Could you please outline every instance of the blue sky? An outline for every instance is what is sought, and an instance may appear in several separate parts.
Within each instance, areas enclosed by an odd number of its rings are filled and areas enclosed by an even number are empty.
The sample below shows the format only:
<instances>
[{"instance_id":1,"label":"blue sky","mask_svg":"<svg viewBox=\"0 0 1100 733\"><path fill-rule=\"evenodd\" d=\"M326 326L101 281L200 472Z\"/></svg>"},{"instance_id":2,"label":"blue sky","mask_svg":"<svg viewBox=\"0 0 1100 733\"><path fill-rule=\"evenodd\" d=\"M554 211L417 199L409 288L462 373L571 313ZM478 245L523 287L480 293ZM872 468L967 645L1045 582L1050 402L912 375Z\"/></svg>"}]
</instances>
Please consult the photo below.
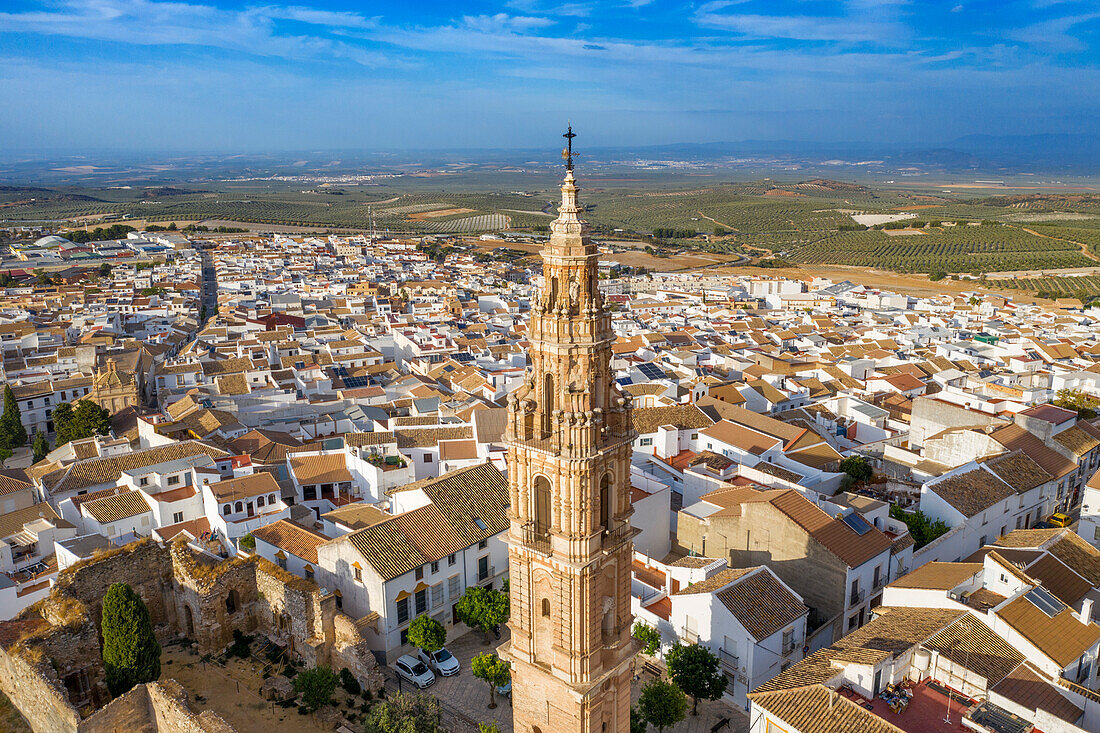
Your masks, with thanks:
<instances>
[{"instance_id":1,"label":"blue sky","mask_svg":"<svg viewBox=\"0 0 1100 733\"><path fill-rule=\"evenodd\" d=\"M5 0L0 5L0 139L8 150L248 151L552 146L566 119L572 120L590 145L636 145L753 139L874 142L925 146L968 134L1095 133L1100 127L1100 4L1095 0L713 0L701 3L670 0L450 2L290 0L289 4L236 3L219 0Z\"/></svg>"}]
</instances>

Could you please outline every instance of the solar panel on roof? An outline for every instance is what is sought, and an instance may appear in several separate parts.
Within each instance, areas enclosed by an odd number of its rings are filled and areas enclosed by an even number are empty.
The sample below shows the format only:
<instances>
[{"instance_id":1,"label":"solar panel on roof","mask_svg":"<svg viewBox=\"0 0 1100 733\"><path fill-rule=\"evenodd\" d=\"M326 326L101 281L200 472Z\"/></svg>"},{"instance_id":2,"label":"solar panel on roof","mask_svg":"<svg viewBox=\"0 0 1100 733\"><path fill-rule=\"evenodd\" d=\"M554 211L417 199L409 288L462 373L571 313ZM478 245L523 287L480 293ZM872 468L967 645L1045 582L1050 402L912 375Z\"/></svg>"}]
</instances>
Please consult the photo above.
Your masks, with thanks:
<instances>
[{"instance_id":1,"label":"solar panel on roof","mask_svg":"<svg viewBox=\"0 0 1100 733\"><path fill-rule=\"evenodd\" d=\"M1049 617L1054 617L1067 607L1043 587L1038 586L1025 594L1025 598L1042 611Z\"/></svg>"},{"instance_id":2,"label":"solar panel on roof","mask_svg":"<svg viewBox=\"0 0 1100 733\"><path fill-rule=\"evenodd\" d=\"M370 377L364 376L352 376L348 377L344 377L343 380L346 388L353 389L364 387L370 385Z\"/></svg>"},{"instance_id":3,"label":"solar panel on roof","mask_svg":"<svg viewBox=\"0 0 1100 733\"><path fill-rule=\"evenodd\" d=\"M859 535L865 534L871 529L871 525L858 513L853 512L848 514L842 515L841 520Z\"/></svg>"},{"instance_id":4,"label":"solar panel on roof","mask_svg":"<svg viewBox=\"0 0 1100 733\"><path fill-rule=\"evenodd\" d=\"M638 370L645 376L650 379L664 379L668 377L656 364L648 363L644 363L638 366Z\"/></svg>"}]
</instances>

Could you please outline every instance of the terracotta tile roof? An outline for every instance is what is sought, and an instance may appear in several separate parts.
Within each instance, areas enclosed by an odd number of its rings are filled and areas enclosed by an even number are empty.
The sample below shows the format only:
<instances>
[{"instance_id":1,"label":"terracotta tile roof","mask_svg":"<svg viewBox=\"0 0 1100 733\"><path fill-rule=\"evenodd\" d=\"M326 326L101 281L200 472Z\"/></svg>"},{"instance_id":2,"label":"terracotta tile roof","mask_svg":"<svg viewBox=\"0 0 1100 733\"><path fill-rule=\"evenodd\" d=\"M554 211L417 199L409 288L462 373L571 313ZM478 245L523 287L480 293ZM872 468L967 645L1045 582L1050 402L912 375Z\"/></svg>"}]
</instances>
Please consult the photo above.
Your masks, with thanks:
<instances>
[{"instance_id":1,"label":"terracotta tile roof","mask_svg":"<svg viewBox=\"0 0 1100 733\"><path fill-rule=\"evenodd\" d=\"M1060 533L1063 529L1055 528L1047 529L1027 529L1015 530L997 539L994 543L997 547L1016 548L1028 548L1039 547Z\"/></svg>"},{"instance_id":2,"label":"terracotta tile roof","mask_svg":"<svg viewBox=\"0 0 1100 733\"><path fill-rule=\"evenodd\" d=\"M1100 446L1100 440L1079 427L1075 426L1060 432L1053 437L1054 440L1077 456L1080 457L1084 456L1090 451Z\"/></svg>"},{"instance_id":3,"label":"terracotta tile roof","mask_svg":"<svg viewBox=\"0 0 1100 733\"><path fill-rule=\"evenodd\" d=\"M35 521L41 518L54 522L61 519L53 508L47 503L43 502L9 512L0 515L0 539L9 537L21 531L26 523Z\"/></svg>"},{"instance_id":4,"label":"terracotta tile roof","mask_svg":"<svg viewBox=\"0 0 1100 733\"><path fill-rule=\"evenodd\" d=\"M437 446L440 440L457 440L470 439L474 438L472 426L456 426L450 427L415 429L404 429L394 430L399 448L427 448Z\"/></svg>"},{"instance_id":5,"label":"terracotta tile roof","mask_svg":"<svg viewBox=\"0 0 1100 733\"><path fill-rule=\"evenodd\" d=\"M957 664L962 665L986 678L990 685L996 684L1025 660L1024 656L977 618L967 615L955 621L923 643L924 647L931 651L937 651Z\"/></svg>"},{"instance_id":6,"label":"terracotta tile roof","mask_svg":"<svg viewBox=\"0 0 1100 733\"><path fill-rule=\"evenodd\" d=\"M162 527L157 528L152 531L154 535L164 541L170 540L183 532L187 532L193 537L197 538L211 530L208 518L204 517L200 518Z\"/></svg>"},{"instance_id":7,"label":"terracotta tile roof","mask_svg":"<svg viewBox=\"0 0 1100 733\"><path fill-rule=\"evenodd\" d=\"M101 523L107 523L126 519L147 512L151 511L145 499L139 491L132 490L122 492L115 495L101 498L86 502L81 505L81 511Z\"/></svg>"},{"instance_id":8,"label":"terracotta tile roof","mask_svg":"<svg viewBox=\"0 0 1100 733\"><path fill-rule=\"evenodd\" d=\"M203 454L215 459L227 457L229 453L197 441L184 441L117 456L96 458L76 462L64 469L42 477L41 481L52 494L83 489L88 487L117 481L123 471L137 469L152 465Z\"/></svg>"},{"instance_id":9,"label":"terracotta tile roof","mask_svg":"<svg viewBox=\"0 0 1100 733\"><path fill-rule=\"evenodd\" d=\"M781 441L777 438L726 420L722 420L700 431L700 434L758 456L781 445Z\"/></svg>"},{"instance_id":10,"label":"terracotta tile roof","mask_svg":"<svg viewBox=\"0 0 1100 733\"><path fill-rule=\"evenodd\" d=\"M1095 587L1100 587L1100 551L1084 540L1070 529L1057 530L1061 533L1061 538L1049 547L1050 553L1087 580Z\"/></svg>"},{"instance_id":11,"label":"terracotta tile roof","mask_svg":"<svg viewBox=\"0 0 1100 733\"><path fill-rule=\"evenodd\" d=\"M1052 480L1053 476L1046 471L1037 463L1021 451L1016 450L990 458L984 462L984 466L1018 493L1022 493Z\"/></svg>"},{"instance_id":12,"label":"terracotta tile roof","mask_svg":"<svg viewBox=\"0 0 1100 733\"><path fill-rule=\"evenodd\" d=\"M704 580L687 586L672 595L708 594L719 590L749 573L756 568L731 568L727 567Z\"/></svg>"},{"instance_id":13,"label":"terracotta tile roof","mask_svg":"<svg viewBox=\"0 0 1100 733\"><path fill-rule=\"evenodd\" d=\"M1073 570L1051 553L1044 553L1041 557L1025 568L1026 575L1038 581L1055 596L1069 606L1075 606L1094 587L1092 583Z\"/></svg>"},{"instance_id":14,"label":"terracotta tile roof","mask_svg":"<svg viewBox=\"0 0 1100 733\"><path fill-rule=\"evenodd\" d=\"M291 456L290 461L290 468L299 483L304 485L349 482L353 479L347 468L345 454L341 452L325 455Z\"/></svg>"},{"instance_id":15,"label":"terracotta tile roof","mask_svg":"<svg viewBox=\"0 0 1100 733\"><path fill-rule=\"evenodd\" d=\"M345 434L344 438L346 445L357 447L372 446L390 444L397 444L397 439L394 433L386 431L378 431L374 432L358 432Z\"/></svg>"},{"instance_id":16,"label":"terracotta tile roof","mask_svg":"<svg viewBox=\"0 0 1100 733\"><path fill-rule=\"evenodd\" d=\"M992 687L992 691L1030 710L1044 710L1053 715L1070 723L1077 723L1085 712L1058 692L1056 687L1033 671L1029 664L1021 664Z\"/></svg>"},{"instance_id":17,"label":"terracotta tile roof","mask_svg":"<svg viewBox=\"0 0 1100 733\"><path fill-rule=\"evenodd\" d=\"M1015 494L1012 488L991 473L979 467L963 473L948 477L929 486L928 488L965 516L972 517L999 502Z\"/></svg>"},{"instance_id":18,"label":"terracotta tile roof","mask_svg":"<svg viewBox=\"0 0 1100 733\"><path fill-rule=\"evenodd\" d=\"M854 702L832 691L820 683L802 687L766 692L757 691L749 695L753 703L801 733L851 733L856 730L862 733L905 733L901 729Z\"/></svg>"},{"instance_id":19,"label":"terracotta tile roof","mask_svg":"<svg viewBox=\"0 0 1100 733\"><path fill-rule=\"evenodd\" d=\"M316 566L317 562L317 546L329 541L328 537L320 533L312 531L286 520L279 520L273 523L252 531L253 537L294 555Z\"/></svg>"},{"instance_id":20,"label":"terracotta tile roof","mask_svg":"<svg viewBox=\"0 0 1100 733\"><path fill-rule=\"evenodd\" d=\"M1077 469L1076 463L1068 459L1046 445L1036 436L1018 425L1010 425L994 431L989 436L1010 450L1021 450L1037 463L1048 473L1055 477L1059 478Z\"/></svg>"},{"instance_id":21,"label":"terracotta tile roof","mask_svg":"<svg viewBox=\"0 0 1100 733\"><path fill-rule=\"evenodd\" d=\"M14 492L33 488L33 484L24 471L15 469L0 470L0 497Z\"/></svg>"},{"instance_id":22,"label":"terracotta tile roof","mask_svg":"<svg viewBox=\"0 0 1100 733\"><path fill-rule=\"evenodd\" d=\"M761 641L806 615L809 609L789 590L785 587L768 570L762 569L740 579L732 585L717 592L716 596L757 641Z\"/></svg>"},{"instance_id":23,"label":"terracotta tile roof","mask_svg":"<svg viewBox=\"0 0 1100 733\"><path fill-rule=\"evenodd\" d=\"M694 404L660 407L636 408L631 412L631 416L635 430L641 434L655 433L660 426L671 425L681 429L700 429L709 427L715 422Z\"/></svg>"},{"instance_id":24,"label":"terracotta tile roof","mask_svg":"<svg viewBox=\"0 0 1100 733\"><path fill-rule=\"evenodd\" d=\"M213 483L206 485L218 502L228 502L247 499L253 497L273 493L277 495L280 493L280 488L273 475L267 472L259 472Z\"/></svg>"},{"instance_id":25,"label":"terracotta tile roof","mask_svg":"<svg viewBox=\"0 0 1100 733\"><path fill-rule=\"evenodd\" d=\"M1100 626L1094 623L1082 624L1067 606L1052 618L1048 616L1023 595L994 612L994 613L1057 664L1063 668L1071 664L1100 639Z\"/></svg>"},{"instance_id":26,"label":"terracotta tile roof","mask_svg":"<svg viewBox=\"0 0 1100 733\"><path fill-rule=\"evenodd\" d=\"M336 541L349 541L384 580L392 579L430 561L438 560L506 530L509 526L507 480L492 463L483 463L412 484L399 490L418 489L424 491L432 503L353 532ZM475 520L480 520L487 528L481 529Z\"/></svg>"},{"instance_id":27,"label":"terracotta tile roof","mask_svg":"<svg viewBox=\"0 0 1100 733\"><path fill-rule=\"evenodd\" d=\"M322 515L321 518L342 524L353 530L360 529L388 519L392 516L369 504L361 503L353 503L333 510Z\"/></svg>"},{"instance_id":28,"label":"terracotta tile roof","mask_svg":"<svg viewBox=\"0 0 1100 733\"><path fill-rule=\"evenodd\" d=\"M984 566L981 562L974 563L958 562L928 562L890 584L890 588L937 590L948 591L981 572Z\"/></svg>"}]
</instances>

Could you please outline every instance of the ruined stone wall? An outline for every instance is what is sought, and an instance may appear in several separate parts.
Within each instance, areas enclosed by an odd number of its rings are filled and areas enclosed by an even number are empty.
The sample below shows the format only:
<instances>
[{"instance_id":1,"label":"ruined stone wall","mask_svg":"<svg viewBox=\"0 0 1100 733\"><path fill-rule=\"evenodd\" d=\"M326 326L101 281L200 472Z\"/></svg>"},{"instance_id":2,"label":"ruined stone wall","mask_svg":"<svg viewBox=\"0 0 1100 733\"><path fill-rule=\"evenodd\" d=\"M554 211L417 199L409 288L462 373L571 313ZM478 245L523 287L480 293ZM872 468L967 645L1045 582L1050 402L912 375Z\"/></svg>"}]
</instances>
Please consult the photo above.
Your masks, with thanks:
<instances>
[{"instance_id":1,"label":"ruined stone wall","mask_svg":"<svg viewBox=\"0 0 1100 733\"><path fill-rule=\"evenodd\" d=\"M101 602L111 584L118 582L127 582L148 606L152 624L160 637L171 634L176 625L175 604L172 600L170 576L171 564L167 549L150 539L145 539L105 553L75 564L58 575L51 597L63 596L77 600L87 606L87 615L97 629L100 624L102 608Z\"/></svg>"},{"instance_id":2,"label":"ruined stone wall","mask_svg":"<svg viewBox=\"0 0 1100 733\"><path fill-rule=\"evenodd\" d=\"M173 586L172 601L178 621L176 628L178 632L198 642L200 650L204 652L219 651L231 642L234 629L247 634L256 628L255 608L257 597L255 565L254 561L239 559L217 562L199 556L182 543L171 545Z\"/></svg>"},{"instance_id":3,"label":"ruined stone wall","mask_svg":"<svg viewBox=\"0 0 1100 733\"><path fill-rule=\"evenodd\" d=\"M80 713L69 701L67 692L53 669L45 658L37 662L30 661L17 651L17 647L0 650L0 689L20 711L35 733L76 733L80 722Z\"/></svg>"},{"instance_id":4,"label":"ruined stone wall","mask_svg":"<svg viewBox=\"0 0 1100 733\"><path fill-rule=\"evenodd\" d=\"M234 729L221 718L208 710L197 716L189 710L187 694L179 684L172 680L139 685L113 701L80 724L78 733L118 733L124 731L162 731L173 733L234 733Z\"/></svg>"},{"instance_id":5,"label":"ruined stone wall","mask_svg":"<svg viewBox=\"0 0 1100 733\"><path fill-rule=\"evenodd\" d=\"M333 627L335 638L332 663L334 669L347 668L357 679L362 687L377 692L384 684L384 679L378 667L377 660L370 648L370 644L362 634L354 621L344 613L336 613L333 620Z\"/></svg>"},{"instance_id":6,"label":"ruined stone wall","mask_svg":"<svg viewBox=\"0 0 1100 733\"><path fill-rule=\"evenodd\" d=\"M189 710L187 694L179 684L171 679L145 685L158 730L176 733L232 733L235 729L219 716L208 710L196 716Z\"/></svg>"}]
</instances>

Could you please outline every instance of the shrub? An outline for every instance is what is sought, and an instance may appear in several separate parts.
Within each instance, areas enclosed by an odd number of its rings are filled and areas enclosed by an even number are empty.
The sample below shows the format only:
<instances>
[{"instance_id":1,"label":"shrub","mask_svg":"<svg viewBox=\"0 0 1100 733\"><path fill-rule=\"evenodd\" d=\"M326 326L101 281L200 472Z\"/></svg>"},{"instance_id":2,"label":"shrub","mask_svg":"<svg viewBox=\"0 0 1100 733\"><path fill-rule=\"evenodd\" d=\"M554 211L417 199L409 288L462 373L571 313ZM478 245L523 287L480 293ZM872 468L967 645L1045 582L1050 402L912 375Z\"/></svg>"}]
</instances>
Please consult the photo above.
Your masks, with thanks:
<instances>
[{"instance_id":1,"label":"shrub","mask_svg":"<svg viewBox=\"0 0 1100 733\"><path fill-rule=\"evenodd\" d=\"M361 690L361 685L352 673L346 668L342 668L340 672L340 684L347 693L352 696L360 694Z\"/></svg>"},{"instance_id":2,"label":"shrub","mask_svg":"<svg viewBox=\"0 0 1100 733\"><path fill-rule=\"evenodd\" d=\"M303 704L311 710L315 710L330 703L331 697L337 686L340 677L329 668L322 666L318 666L298 674L294 681L294 690L302 695Z\"/></svg>"}]
</instances>

